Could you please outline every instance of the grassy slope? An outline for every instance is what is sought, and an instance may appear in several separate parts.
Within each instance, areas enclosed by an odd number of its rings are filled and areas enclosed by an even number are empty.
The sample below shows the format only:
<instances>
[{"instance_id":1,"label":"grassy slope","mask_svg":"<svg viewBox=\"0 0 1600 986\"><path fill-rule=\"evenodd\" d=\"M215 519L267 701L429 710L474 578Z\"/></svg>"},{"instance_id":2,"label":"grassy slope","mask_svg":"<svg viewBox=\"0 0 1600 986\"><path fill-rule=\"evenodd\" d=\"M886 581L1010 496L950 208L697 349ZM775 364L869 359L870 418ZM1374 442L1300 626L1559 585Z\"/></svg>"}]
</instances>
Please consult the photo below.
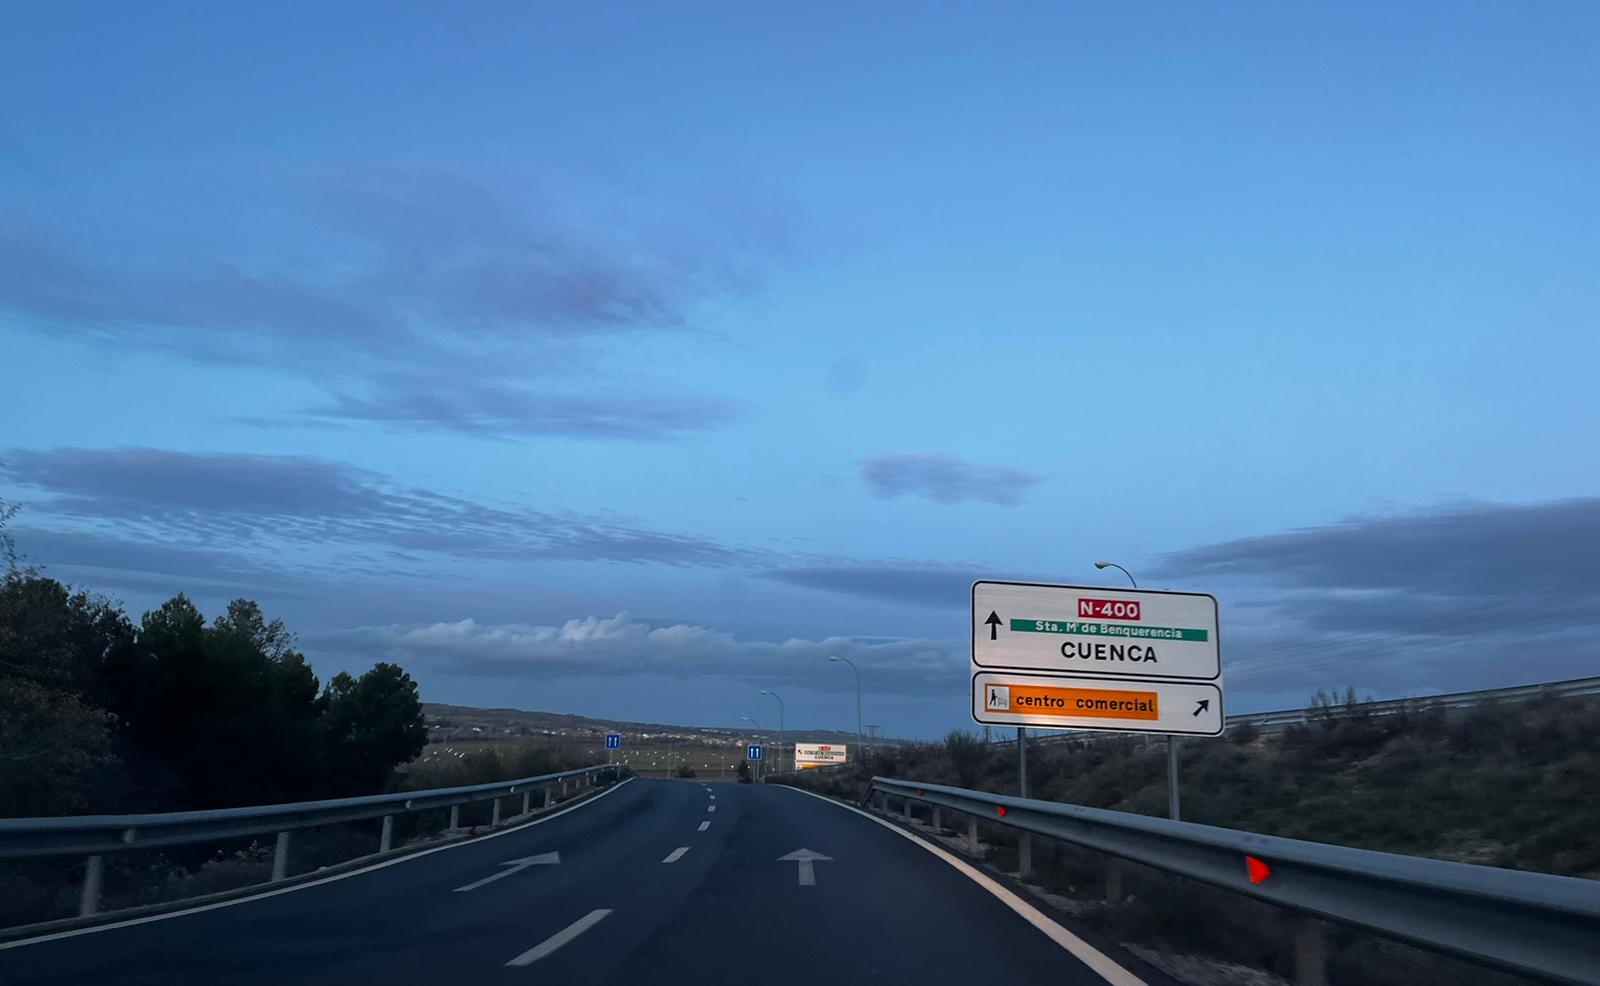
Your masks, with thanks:
<instances>
[{"instance_id":1,"label":"grassy slope","mask_svg":"<svg viewBox=\"0 0 1600 986\"><path fill-rule=\"evenodd\" d=\"M1600 702L1581 699L1549 699L1525 704L1487 705L1452 714L1425 707L1403 716L1367 716L1359 704L1334 708L1308 726L1270 735L1235 729L1224 739L1182 741L1181 768L1184 820L1309 840L1574 876L1600 877L1600 744ZM1097 742L1031 743L1029 754L1030 787L1034 797L1154 815L1166 812L1164 747L1118 736ZM911 747L874 765L876 773L1011 793L1016 790L1015 747L990 750L968 738L953 737L944 744ZM862 778L833 774L841 793L859 793Z\"/></svg>"}]
</instances>

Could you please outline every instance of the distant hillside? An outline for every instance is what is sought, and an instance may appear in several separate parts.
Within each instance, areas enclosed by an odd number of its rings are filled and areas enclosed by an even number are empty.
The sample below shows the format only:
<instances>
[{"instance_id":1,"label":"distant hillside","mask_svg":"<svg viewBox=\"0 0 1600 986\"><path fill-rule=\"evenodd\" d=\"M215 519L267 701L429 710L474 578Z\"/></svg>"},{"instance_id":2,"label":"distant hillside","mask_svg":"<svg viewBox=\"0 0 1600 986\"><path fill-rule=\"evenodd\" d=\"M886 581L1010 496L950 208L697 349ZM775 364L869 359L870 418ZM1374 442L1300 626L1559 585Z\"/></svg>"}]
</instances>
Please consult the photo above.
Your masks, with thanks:
<instances>
[{"instance_id":1,"label":"distant hillside","mask_svg":"<svg viewBox=\"0 0 1600 986\"><path fill-rule=\"evenodd\" d=\"M564 745L575 742L599 742L606 733L617 732L629 740L665 744L737 745L744 742L751 731L731 728L675 725L599 719L576 715L501 708L488 709L424 702L423 709L429 730L429 740L434 743L477 740L548 739ZM792 728L786 730L786 739L848 744L855 742L855 734L841 731Z\"/></svg>"}]
</instances>

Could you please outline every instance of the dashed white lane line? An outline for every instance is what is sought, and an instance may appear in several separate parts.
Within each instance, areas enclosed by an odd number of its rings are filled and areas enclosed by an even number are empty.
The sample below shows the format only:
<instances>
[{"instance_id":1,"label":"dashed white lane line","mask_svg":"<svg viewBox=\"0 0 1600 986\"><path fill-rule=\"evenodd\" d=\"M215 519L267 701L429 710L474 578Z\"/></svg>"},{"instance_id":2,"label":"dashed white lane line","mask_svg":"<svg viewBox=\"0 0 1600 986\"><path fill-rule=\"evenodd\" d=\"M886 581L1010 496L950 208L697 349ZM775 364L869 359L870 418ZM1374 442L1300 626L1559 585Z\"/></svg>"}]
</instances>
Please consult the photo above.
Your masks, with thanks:
<instances>
[{"instance_id":1,"label":"dashed white lane line","mask_svg":"<svg viewBox=\"0 0 1600 986\"><path fill-rule=\"evenodd\" d=\"M698 831L703 832L707 830L711 824L709 820L701 822L699 826Z\"/></svg>"},{"instance_id":2,"label":"dashed white lane line","mask_svg":"<svg viewBox=\"0 0 1600 986\"><path fill-rule=\"evenodd\" d=\"M1071 932L1015 893L943 848L865 811L803 789L784 785L783 789L798 792L862 816L917 844L942 860L970 879L1083 963L1112 986L1148 986L1143 980Z\"/></svg>"},{"instance_id":3,"label":"dashed white lane line","mask_svg":"<svg viewBox=\"0 0 1600 986\"><path fill-rule=\"evenodd\" d=\"M716 812L716 805L712 805L708 805L707 810L709 812Z\"/></svg>"},{"instance_id":4,"label":"dashed white lane line","mask_svg":"<svg viewBox=\"0 0 1600 986\"><path fill-rule=\"evenodd\" d=\"M683 857L691 848L686 846L677 848L664 858L662 862L667 864L674 863Z\"/></svg>"},{"instance_id":5,"label":"dashed white lane line","mask_svg":"<svg viewBox=\"0 0 1600 986\"><path fill-rule=\"evenodd\" d=\"M712 801L716 800L716 795L714 794L710 794L709 797Z\"/></svg>"},{"instance_id":6,"label":"dashed white lane line","mask_svg":"<svg viewBox=\"0 0 1600 986\"><path fill-rule=\"evenodd\" d=\"M566 944L572 941L612 913L612 909L596 909L543 942L507 962L505 966L514 967L526 966L551 954Z\"/></svg>"}]
</instances>

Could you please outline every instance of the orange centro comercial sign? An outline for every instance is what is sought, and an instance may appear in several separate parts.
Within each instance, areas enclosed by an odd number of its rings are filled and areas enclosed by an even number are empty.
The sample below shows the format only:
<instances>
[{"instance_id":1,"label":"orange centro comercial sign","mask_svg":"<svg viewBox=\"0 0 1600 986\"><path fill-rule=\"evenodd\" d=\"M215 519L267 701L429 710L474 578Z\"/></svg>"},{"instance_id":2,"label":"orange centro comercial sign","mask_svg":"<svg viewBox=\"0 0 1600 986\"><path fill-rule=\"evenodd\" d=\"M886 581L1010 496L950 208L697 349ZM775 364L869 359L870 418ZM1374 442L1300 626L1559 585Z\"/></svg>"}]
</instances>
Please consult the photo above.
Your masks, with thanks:
<instances>
[{"instance_id":1,"label":"orange centro comercial sign","mask_svg":"<svg viewBox=\"0 0 1600 986\"><path fill-rule=\"evenodd\" d=\"M1061 716L1085 716L1098 718L1155 721L1159 719L1159 695L1156 691L1111 690L996 683L988 686L985 708L1013 710L1039 715Z\"/></svg>"},{"instance_id":2,"label":"orange centro comercial sign","mask_svg":"<svg viewBox=\"0 0 1600 986\"><path fill-rule=\"evenodd\" d=\"M979 723L992 725L1210 735L1222 732L1221 691L1214 683L1110 680L1038 675L1021 672L975 672L972 683L973 717Z\"/></svg>"}]
</instances>

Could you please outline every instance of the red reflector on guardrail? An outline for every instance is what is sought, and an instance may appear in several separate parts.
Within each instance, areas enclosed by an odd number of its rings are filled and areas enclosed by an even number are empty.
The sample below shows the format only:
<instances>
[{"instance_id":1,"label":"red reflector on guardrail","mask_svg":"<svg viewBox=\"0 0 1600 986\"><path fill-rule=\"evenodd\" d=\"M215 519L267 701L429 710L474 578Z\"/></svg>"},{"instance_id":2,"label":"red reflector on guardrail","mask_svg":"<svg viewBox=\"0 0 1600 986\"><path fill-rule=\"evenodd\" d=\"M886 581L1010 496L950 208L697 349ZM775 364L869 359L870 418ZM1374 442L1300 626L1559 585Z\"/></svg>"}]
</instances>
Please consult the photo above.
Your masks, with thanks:
<instances>
[{"instance_id":1,"label":"red reflector on guardrail","mask_svg":"<svg viewBox=\"0 0 1600 986\"><path fill-rule=\"evenodd\" d=\"M1248 854L1245 858L1249 881L1253 884L1261 884L1271 876L1271 869L1266 863Z\"/></svg>"},{"instance_id":2,"label":"red reflector on guardrail","mask_svg":"<svg viewBox=\"0 0 1600 986\"><path fill-rule=\"evenodd\" d=\"M1000 817L1004 817L1006 814L1006 808L1003 806L997 806L997 815Z\"/></svg>"}]
</instances>

